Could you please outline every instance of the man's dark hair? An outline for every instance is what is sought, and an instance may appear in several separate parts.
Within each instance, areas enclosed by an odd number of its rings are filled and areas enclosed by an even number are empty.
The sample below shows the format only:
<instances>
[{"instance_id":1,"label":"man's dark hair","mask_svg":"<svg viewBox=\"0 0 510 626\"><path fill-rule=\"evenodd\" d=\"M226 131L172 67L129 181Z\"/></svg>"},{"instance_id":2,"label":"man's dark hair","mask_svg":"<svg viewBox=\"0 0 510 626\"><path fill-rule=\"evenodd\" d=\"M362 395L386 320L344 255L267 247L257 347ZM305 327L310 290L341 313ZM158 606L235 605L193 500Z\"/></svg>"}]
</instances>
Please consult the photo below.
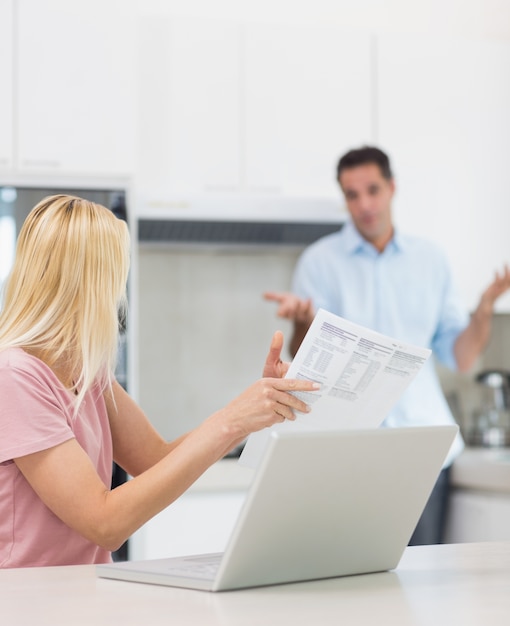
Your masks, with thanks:
<instances>
[{"instance_id":1,"label":"man's dark hair","mask_svg":"<svg viewBox=\"0 0 510 626\"><path fill-rule=\"evenodd\" d=\"M337 179L339 179L341 174L344 170L368 164L376 164L379 168L383 177L388 180L393 179L389 158L383 151L378 148L371 146L364 146L358 149L353 149L340 158L337 167Z\"/></svg>"}]
</instances>

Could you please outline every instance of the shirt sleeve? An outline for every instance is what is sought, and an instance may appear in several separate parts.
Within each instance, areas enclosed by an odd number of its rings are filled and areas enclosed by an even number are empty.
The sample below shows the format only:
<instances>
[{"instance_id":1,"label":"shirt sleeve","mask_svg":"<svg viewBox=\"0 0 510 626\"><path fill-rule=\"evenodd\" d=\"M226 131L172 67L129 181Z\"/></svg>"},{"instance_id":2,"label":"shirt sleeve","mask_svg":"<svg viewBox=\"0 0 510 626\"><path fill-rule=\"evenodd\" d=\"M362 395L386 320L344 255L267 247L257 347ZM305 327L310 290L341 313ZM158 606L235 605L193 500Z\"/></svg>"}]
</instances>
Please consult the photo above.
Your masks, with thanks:
<instances>
[{"instance_id":1,"label":"shirt sleeve","mask_svg":"<svg viewBox=\"0 0 510 626\"><path fill-rule=\"evenodd\" d=\"M74 437L72 429L68 421L66 408L48 379L31 370L6 366L0 369L0 463L22 456L50 448Z\"/></svg>"},{"instance_id":2,"label":"shirt sleeve","mask_svg":"<svg viewBox=\"0 0 510 626\"><path fill-rule=\"evenodd\" d=\"M444 365L452 369L457 369L456 359L454 353L454 347L456 340L461 332L466 328L469 322L469 315L454 284L451 271L446 260L443 260L443 269L444 273L442 305L435 334L432 340L432 348L437 359Z\"/></svg>"}]
</instances>

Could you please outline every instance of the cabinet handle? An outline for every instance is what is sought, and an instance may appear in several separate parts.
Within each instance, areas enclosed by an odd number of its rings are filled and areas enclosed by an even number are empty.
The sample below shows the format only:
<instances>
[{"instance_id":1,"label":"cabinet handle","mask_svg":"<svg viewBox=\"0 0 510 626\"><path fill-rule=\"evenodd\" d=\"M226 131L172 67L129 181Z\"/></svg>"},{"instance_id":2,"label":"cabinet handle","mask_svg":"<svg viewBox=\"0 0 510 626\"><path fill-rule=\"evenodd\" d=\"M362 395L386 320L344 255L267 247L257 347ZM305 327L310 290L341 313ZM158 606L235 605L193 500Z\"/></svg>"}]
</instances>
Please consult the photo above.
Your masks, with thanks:
<instances>
[{"instance_id":1,"label":"cabinet handle","mask_svg":"<svg viewBox=\"0 0 510 626\"><path fill-rule=\"evenodd\" d=\"M23 167L46 168L60 168L60 163L54 160L34 159L23 159L22 162Z\"/></svg>"},{"instance_id":2,"label":"cabinet handle","mask_svg":"<svg viewBox=\"0 0 510 626\"><path fill-rule=\"evenodd\" d=\"M282 192L282 190L280 186L270 186L254 185L252 186L248 186L248 190L249 192L260 193L278 193L278 194Z\"/></svg>"},{"instance_id":3,"label":"cabinet handle","mask_svg":"<svg viewBox=\"0 0 510 626\"><path fill-rule=\"evenodd\" d=\"M239 185L231 185L225 184L227 185L215 184L203 184L203 190L209 192L236 192L240 190Z\"/></svg>"}]
</instances>

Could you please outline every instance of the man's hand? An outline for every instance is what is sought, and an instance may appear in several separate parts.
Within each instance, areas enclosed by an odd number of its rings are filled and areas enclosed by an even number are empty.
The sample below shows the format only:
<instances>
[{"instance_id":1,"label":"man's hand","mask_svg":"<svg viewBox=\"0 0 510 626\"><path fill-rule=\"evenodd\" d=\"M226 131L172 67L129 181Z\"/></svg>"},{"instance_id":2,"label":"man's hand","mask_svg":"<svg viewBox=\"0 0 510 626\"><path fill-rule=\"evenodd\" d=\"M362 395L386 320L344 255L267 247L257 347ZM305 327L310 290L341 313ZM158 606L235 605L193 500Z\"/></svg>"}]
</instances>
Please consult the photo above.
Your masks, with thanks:
<instances>
[{"instance_id":1,"label":"man's hand","mask_svg":"<svg viewBox=\"0 0 510 626\"><path fill-rule=\"evenodd\" d=\"M311 299L304 300L289 292L266 292L263 297L269 301L274 301L279 305L277 311L278 316L296 322L294 323L310 325L315 315Z\"/></svg>"},{"instance_id":2,"label":"man's hand","mask_svg":"<svg viewBox=\"0 0 510 626\"><path fill-rule=\"evenodd\" d=\"M497 272L495 273L495 277L493 281L482 294L478 308L482 314L488 315L492 315L495 302L503 294L510 289L510 271L507 265L505 265L501 273Z\"/></svg>"},{"instance_id":3,"label":"man's hand","mask_svg":"<svg viewBox=\"0 0 510 626\"><path fill-rule=\"evenodd\" d=\"M280 317L294 322L294 332L290 342L290 355L294 357L305 335L315 316L315 312L312 303L311 299L304 300L289 292L266 292L263 297L269 301L273 301L278 304L277 315Z\"/></svg>"},{"instance_id":4,"label":"man's hand","mask_svg":"<svg viewBox=\"0 0 510 626\"><path fill-rule=\"evenodd\" d=\"M457 338L454 347L454 353L459 371L466 372L470 370L479 356L485 348L490 338L491 326L495 303L498 298L510 289L510 271L507 265L505 265L502 273L496 272L494 280L483 292L478 305L471 317L469 324Z\"/></svg>"}]
</instances>

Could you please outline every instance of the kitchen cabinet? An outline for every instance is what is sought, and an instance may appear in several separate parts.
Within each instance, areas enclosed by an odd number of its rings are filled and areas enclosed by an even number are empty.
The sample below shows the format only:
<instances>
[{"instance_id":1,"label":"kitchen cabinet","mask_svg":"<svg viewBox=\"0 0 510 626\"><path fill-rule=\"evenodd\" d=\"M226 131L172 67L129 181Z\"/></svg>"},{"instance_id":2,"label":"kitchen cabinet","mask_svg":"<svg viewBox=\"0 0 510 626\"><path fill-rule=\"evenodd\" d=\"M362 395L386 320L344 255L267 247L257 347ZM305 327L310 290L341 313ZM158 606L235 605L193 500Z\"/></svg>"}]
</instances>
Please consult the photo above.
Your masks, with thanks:
<instances>
[{"instance_id":1,"label":"kitchen cabinet","mask_svg":"<svg viewBox=\"0 0 510 626\"><path fill-rule=\"evenodd\" d=\"M340 153L353 145L371 139L373 115L371 40L368 34L346 33L325 29L146 15L140 19L140 98L138 143L137 188L161 191L161 199L186 203L193 194L237 194L241 196L268 196L339 198L334 169Z\"/></svg>"},{"instance_id":2,"label":"kitchen cabinet","mask_svg":"<svg viewBox=\"0 0 510 626\"><path fill-rule=\"evenodd\" d=\"M250 191L274 192L289 196L340 198L336 179L336 166L339 156L352 147L373 140L372 40L368 33L343 32L336 29L290 26L268 26L251 24L244 27L243 58L244 129L246 168L246 186Z\"/></svg>"},{"instance_id":3,"label":"kitchen cabinet","mask_svg":"<svg viewBox=\"0 0 510 626\"><path fill-rule=\"evenodd\" d=\"M2 80L2 94L0 98L0 170L6 169L12 167L13 141L13 136L12 132L13 124L13 47L13 0L0 0L0 76Z\"/></svg>"},{"instance_id":4,"label":"kitchen cabinet","mask_svg":"<svg viewBox=\"0 0 510 626\"><path fill-rule=\"evenodd\" d=\"M148 522L130 538L130 558L134 560L223 551L240 512L254 475L253 469L242 466L234 459L224 459L211 466L184 495ZM452 491L445 533L445 543L483 542L488 541L510 541L510 452L506 449L467 448L454 463L451 476Z\"/></svg>"},{"instance_id":5,"label":"kitchen cabinet","mask_svg":"<svg viewBox=\"0 0 510 626\"><path fill-rule=\"evenodd\" d=\"M202 494L190 493L182 496L162 513L153 518L129 539L129 558L133 560L159 558L197 554L215 553L224 551L244 501L245 494L240 492Z\"/></svg>"},{"instance_id":6,"label":"kitchen cabinet","mask_svg":"<svg viewBox=\"0 0 510 626\"><path fill-rule=\"evenodd\" d=\"M510 451L506 448L466 448L453 464L451 472L452 491L445 533L445 542L450 543L510 540Z\"/></svg>"},{"instance_id":7,"label":"kitchen cabinet","mask_svg":"<svg viewBox=\"0 0 510 626\"><path fill-rule=\"evenodd\" d=\"M449 520L445 539L445 543L457 543L504 540L510 540L510 493L505 495L481 490L454 489L450 501Z\"/></svg>"},{"instance_id":8,"label":"kitchen cabinet","mask_svg":"<svg viewBox=\"0 0 510 626\"><path fill-rule=\"evenodd\" d=\"M128 3L93 0L81 4L80 9L65 0L18 0L16 4L14 48L15 64L14 96L16 109L15 125L14 168L19 172L37 174L124 175L132 173L134 160L135 84L133 80L134 57L133 42L134 19Z\"/></svg>"},{"instance_id":9,"label":"kitchen cabinet","mask_svg":"<svg viewBox=\"0 0 510 626\"><path fill-rule=\"evenodd\" d=\"M240 64L240 33L236 23L175 17L145 16L139 20L139 61L140 73L137 184L145 188L164 187L166 191L185 194L195 191L208 192L237 190L239 186L241 153L240 136L239 84Z\"/></svg>"},{"instance_id":10,"label":"kitchen cabinet","mask_svg":"<svg viewBox=\"0 0 510 626\"><path fill-rule=\"evenodd\" d=\"M248 207L271 212L274 201L281 200L291 219L295 214L293 199L304 200L307 214L323 199L335 207L341 200L334 173L337 158L348 148L375 141L391 152L397 177L396 220L402 228L437 240L447 250L466 305L473 308L483 287L508 258L507 234L510 224L505 181L510 142L510 82L510 44L505 41L474 41L416 35L369 33L360 29L346 32L338 28L175 16L176 8L133 0L115 0L72 3L65 0L0 0L0 75L4 84L0 104L0 172L32 175L134 176L135 193L189 212L197 195L214 211L229 199L237 214ZM498 312L510 311L510 294L497 302Z\"/></svg>"},{"instance_id":11,"label":"kitchen cabinet","mask_svg":"<svg viewBox=\"0 0 510 626\"><path fill-rule=\"evenodd\" d=\"M131 560L158 558L191 554L222 552L225 548L242 506L253 477L253 470L239 465L236 459L224 459L209 468L185 494L149 521L129 539L129 556Z\"/></svg>"},{"instance_id":12,"label":"kitchen cabinet","mask_svg":"<svg viewBox=\"0 0 510 626\"><path fill-rule=\"evenodd\" d=\"M395 202L396 223L404 230L428 237L442 245L450 258L456 281L467 306L473 310L483 289L510 258L508 239L510 220L507 174L510 152L510 82L506 79L510 74L510 42L392 34L377 36L378 112L378 142L390 152L396 173L397 191ZM497 311L510 311L510 294L497 301Z\"/></svg>"}]
</instances>

